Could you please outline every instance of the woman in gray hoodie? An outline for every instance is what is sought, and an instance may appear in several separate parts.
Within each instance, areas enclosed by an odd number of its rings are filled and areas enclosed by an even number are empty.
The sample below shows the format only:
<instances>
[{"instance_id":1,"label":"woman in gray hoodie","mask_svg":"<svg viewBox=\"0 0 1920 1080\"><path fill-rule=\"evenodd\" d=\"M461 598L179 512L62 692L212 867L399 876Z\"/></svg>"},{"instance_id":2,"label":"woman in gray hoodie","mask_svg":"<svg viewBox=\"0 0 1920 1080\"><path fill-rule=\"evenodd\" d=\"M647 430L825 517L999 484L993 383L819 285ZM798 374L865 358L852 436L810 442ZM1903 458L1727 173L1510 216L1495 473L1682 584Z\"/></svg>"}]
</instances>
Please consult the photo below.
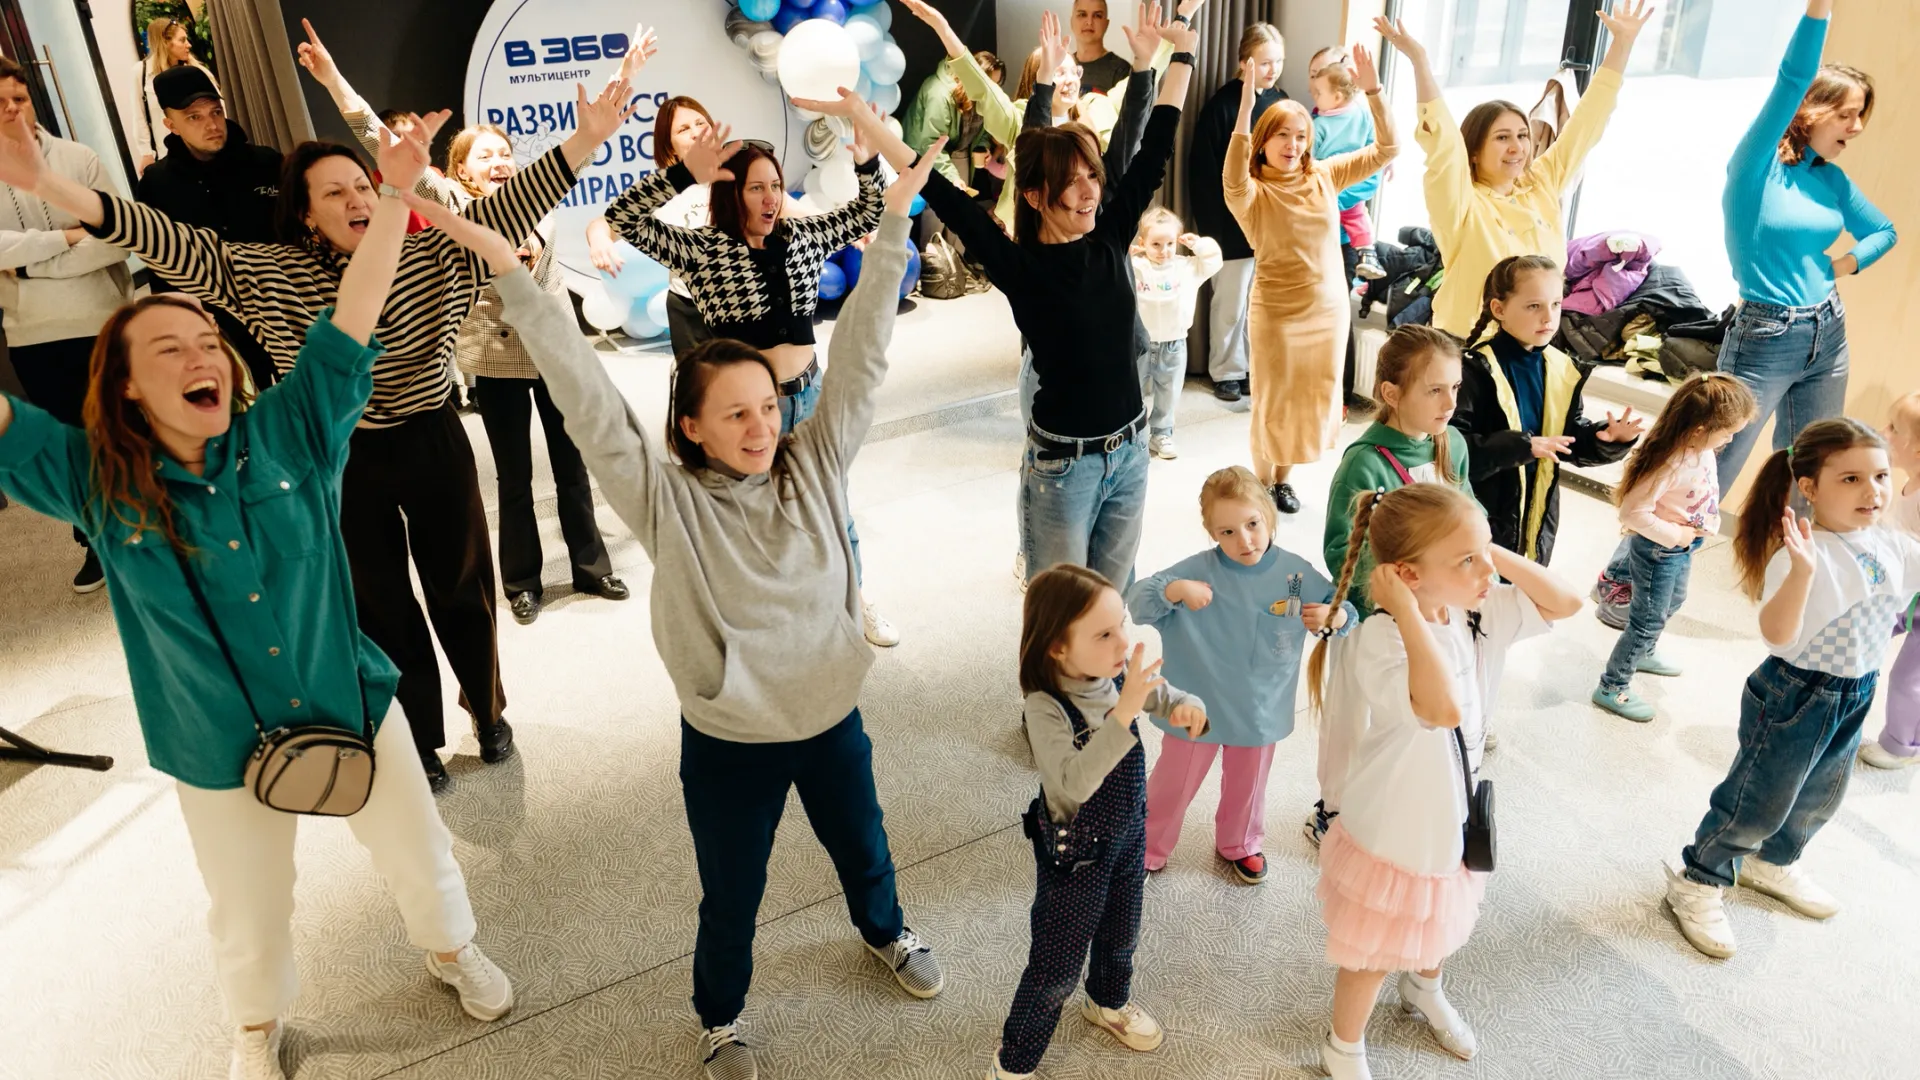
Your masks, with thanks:
<instances>
[{"instance_id":1,"label":"woman in gray hoodie","mask_svg":"<svg viewBox=\"0 0 1920 1080\"><path fill-rule=\"evenodd\" d=\"M869 948L908 992L924 999L940 992L943 977L928 944L905 925L857 699L873 656L861 629L861 606L848 535L847 473L873 419L873 394L882 380L906 257L910 202L943 150L941 139L888 189L878 242L869 246L864 272L838 317L817 412L782 438L777 379L759 350L727 338L710 341L676 361L666 454L651 442L566 310L537 286L501 235L426 200L408 199L417 211L489 261L504 305L608 501L639 539L654 563L651 603L655 643L679 695L682 715L681 778L703 891L694 961L694 1004L704 1030L699 1053L712 1080L749 1080L756 1075L751 1052L735 1031L752 974L751 946L773 838L790 788L797 787L811 825L835 863L854 923Z\"/></svg>"}]
</instances>

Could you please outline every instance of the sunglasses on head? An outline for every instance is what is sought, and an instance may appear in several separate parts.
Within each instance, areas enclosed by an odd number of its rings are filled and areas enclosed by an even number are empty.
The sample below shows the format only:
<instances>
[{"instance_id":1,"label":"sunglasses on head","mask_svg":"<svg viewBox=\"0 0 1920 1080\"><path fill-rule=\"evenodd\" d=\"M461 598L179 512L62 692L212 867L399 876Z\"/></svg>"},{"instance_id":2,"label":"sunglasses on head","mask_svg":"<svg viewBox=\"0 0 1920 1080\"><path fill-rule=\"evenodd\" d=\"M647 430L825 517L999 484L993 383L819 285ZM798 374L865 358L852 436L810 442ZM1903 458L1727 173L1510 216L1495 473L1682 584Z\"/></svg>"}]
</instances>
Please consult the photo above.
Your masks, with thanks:
<instances>
[{"instance_id":1,"label":"sunglasses on head","mask_svg":"<svg viewBox=\"0 0 1920 1080\"><path fill-rule=\"evenodd\" d=\"M775 146L769 141L757 139L742 139L738 141L742 149L749 148L756 149L768 154L778 156Z\"/></svg>"}]
</instances>

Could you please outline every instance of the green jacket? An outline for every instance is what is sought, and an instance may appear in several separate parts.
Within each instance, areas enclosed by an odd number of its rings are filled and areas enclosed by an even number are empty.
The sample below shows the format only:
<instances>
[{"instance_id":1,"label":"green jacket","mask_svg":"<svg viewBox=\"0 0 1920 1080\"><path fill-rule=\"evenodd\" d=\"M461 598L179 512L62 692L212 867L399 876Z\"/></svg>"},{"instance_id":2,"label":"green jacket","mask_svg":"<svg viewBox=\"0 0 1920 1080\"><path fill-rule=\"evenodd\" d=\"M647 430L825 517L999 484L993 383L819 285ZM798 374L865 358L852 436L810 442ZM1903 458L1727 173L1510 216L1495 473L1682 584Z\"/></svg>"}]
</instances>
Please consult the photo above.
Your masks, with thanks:
<instances>
[{"instance_id":1,"label":"green jacket","mask_svg":"<svg viewBox=\"0 0 1920 1080\"><path fill-rule=\"evenodd\" d=\"M1388 451L1417 481L1438 482L1440 478L1434 463L1434 440L1416 440L1384 424L1375 422L1347 447L1332 479L1323 543L1328 575L1337 580L1348 550L1352 525L1354 500L1363 492L1384 488L1391 490L1403 485L1402 478L1379 449ZM1450 426L1446 430L1456 488L1472 496L1467 476L1467 442L1460 432ZM1366 587L1373 565L1370 553L1362 552L1348 594L1362 618L1371 613Z\"/></svg>"},{"instance_id":2,"label":"green jacket","mask_svg":"<svg viewBox=\"0 0 1920 1080\"><path fill-rule=\"evenodd\" d=\"M938 137L945 136L948 140L945 152L933 167L956 186L967 187L966 178L961 176L952 159L953 153L969 153L984 143L985 127L978 110L964 114L954 106L953 91L960 83L953 72L951 59L943 59L923 83L907 110L903 123L903 140L917 153L924 152Z\"/></svg>"}]
</instances>

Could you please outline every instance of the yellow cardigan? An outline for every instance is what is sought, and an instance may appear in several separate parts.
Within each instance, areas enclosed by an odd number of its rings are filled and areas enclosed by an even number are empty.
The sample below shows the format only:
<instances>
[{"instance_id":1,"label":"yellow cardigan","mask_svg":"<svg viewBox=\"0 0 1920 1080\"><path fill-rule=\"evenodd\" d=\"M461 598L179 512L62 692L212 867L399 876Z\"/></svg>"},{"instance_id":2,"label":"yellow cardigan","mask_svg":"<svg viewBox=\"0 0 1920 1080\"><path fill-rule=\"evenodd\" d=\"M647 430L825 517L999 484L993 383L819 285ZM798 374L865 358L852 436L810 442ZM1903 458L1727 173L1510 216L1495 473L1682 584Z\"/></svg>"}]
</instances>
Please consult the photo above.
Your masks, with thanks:
<instances>
[{"instance_id":1,"label":"yellow cardigan","mask_svg":"<svg viewBox=\"0 0 1920 1080\"><path fill-rule=\"evenodd\" d=\"M1024 121L1026 99L1010 100L1000 84L987 76L971 53L949 58L951 69L982 118L984 130L1006 149L1006 175L994 214L1008 233L1012 234L1016 193L1014 146ZM1090 93L1082 96L1078 103L1082 122L1093 130L1104 153L1118 118L1116 102L1124 100L1127 82L1123 80L1104 94ZM1172 47L1163 41L1151 65L1156 72L1164 72L1172 53ZM1118 177L1108 177L1108 184L1117 183Z\"/></svg>"},{"instance_id":2,"label":"yellow cardigan","mask_svg":"<svg viewBox=\"0 0 1920 1080\"><path fill-rule=\"evenodd\" d=\"M1426 155L1424 188L1431 228L1445 268L1445 277L1434 298L1434 325L1457 336L1466 336L1479 316L1484 283L1493 266L1505 257L1542 254L1566 264L1563 195L1576 178L1588 153L1597 144L1617 103L1622 77L1612 69L1602 68L1594 73L1589 86L1551 149L1535 158L1509 195L1502 196L1474 181L1468 149L1443 99L1419 103L1416 140Z\"/></svg>"}]
</instances>

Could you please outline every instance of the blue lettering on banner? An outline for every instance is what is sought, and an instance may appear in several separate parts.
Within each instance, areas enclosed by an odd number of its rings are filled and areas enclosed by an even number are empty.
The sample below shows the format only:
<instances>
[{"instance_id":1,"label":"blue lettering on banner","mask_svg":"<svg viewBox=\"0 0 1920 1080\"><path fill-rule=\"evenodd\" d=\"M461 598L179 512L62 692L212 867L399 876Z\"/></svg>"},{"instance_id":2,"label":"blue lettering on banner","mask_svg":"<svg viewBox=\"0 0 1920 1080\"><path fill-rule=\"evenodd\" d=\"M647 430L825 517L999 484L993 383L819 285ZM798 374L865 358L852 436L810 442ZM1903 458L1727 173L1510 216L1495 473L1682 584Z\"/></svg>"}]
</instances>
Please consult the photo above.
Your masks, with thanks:
<instances>
[{"instance_id":1,"label":"blue lettering on banner","mask_svg":"<svg viewBox=\"0 0 1920 1080\"><path fill-rule=\"evenodd\" d=\"M537 62L544 65L590 62L606 58L618 58L624 55L630 46L630 38L624 33L578 35L571 38L559 37L539 39L538 44L545 51L543 56L535 54L534 43L523 40L506 41L502 45L503 54L509 67L531 66Z\"/></svg>"}]
</instances>

